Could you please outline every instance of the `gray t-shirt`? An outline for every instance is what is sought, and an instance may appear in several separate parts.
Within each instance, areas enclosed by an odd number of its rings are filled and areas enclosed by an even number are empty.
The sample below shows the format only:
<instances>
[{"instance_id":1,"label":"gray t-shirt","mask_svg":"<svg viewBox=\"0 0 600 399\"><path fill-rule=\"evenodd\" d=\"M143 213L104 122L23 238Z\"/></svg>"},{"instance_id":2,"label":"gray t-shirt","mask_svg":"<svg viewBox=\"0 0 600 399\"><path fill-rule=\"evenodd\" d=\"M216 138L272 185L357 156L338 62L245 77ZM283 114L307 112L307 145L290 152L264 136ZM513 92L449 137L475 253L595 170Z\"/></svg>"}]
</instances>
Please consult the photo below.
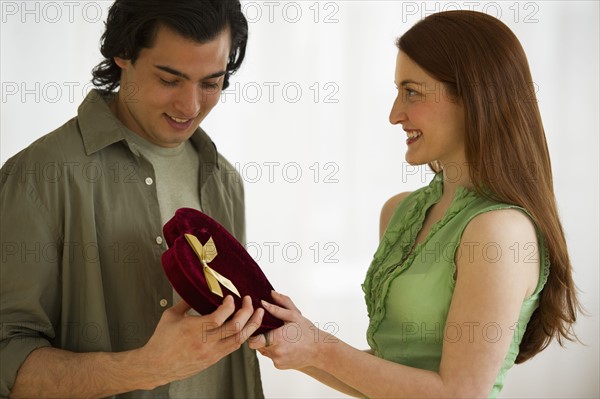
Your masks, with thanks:
<instances>
[{"instance_id":1,"label":"gray t-shirt","mask_svg":"<svg viewBox=\"0 0 600 399\"><path fill-rule=\"evenodd\" d=\"M198 184L199 162L197 152L189 140L173 148L160 147L151 143L134 133L127 131L125 136L133 152L138 152L152 164L155 173L157 194L159 203L161 218L163 225L169 221L177 209L184 207L202 210L198 196ZM225 358L218 363L201 373L183 380L172 382L169 388L169 395L173 398L206 398L221 397L229 391L226 380L229 359ZM173 289L173 303L177 303L182 297ZM190 310L189 314L198 315L196 311Z\"/></svg>"}]
</instances>

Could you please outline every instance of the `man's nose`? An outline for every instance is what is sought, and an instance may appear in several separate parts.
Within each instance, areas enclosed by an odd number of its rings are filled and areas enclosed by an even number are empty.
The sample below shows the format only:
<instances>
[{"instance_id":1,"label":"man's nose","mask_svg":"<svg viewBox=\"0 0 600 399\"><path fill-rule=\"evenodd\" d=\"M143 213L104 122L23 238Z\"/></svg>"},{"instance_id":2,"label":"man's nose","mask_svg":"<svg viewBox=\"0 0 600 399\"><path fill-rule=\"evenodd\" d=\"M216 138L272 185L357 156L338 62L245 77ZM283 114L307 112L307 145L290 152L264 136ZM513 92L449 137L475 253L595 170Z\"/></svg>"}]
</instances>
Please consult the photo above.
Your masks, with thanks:
<instances>
[{"instance_id":1,"label":"man's nose","mask_svg":"<svg viewBox=\"0 0 600 399\"><path fill-rule=\"evenodd\" d=\"M202 93L200 89L194 85L185 85L178 94L174 107L177 112L180 113L179 117L192 118L196 117L199 113L201 108L202 100Z\"/></svg>"}]
</instances>

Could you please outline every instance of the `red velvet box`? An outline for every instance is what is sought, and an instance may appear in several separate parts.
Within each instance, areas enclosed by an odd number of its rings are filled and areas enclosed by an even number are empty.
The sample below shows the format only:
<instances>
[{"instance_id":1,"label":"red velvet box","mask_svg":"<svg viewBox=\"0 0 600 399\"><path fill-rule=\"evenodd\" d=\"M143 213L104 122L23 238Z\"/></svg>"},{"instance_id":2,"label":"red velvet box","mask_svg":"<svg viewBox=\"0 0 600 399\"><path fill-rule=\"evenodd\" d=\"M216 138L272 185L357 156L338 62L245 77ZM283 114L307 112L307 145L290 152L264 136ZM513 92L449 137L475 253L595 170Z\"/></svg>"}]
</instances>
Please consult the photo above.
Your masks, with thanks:
<instances>
[{"instance_id":1,"label":"red velvet box","mask_svg":"<svg viewBox=\"0 0 600 399\"><path fill-rule=\"evenodd\" d=\"M177 210L173 217L162 229L169 248L162 256L162 264L166 274L173 287L186 302L200 314L211 314L222 302L225 296L232 295L237 309L241 308L242 298L247 295L251 297L254 308L262 307L260 299L272 302L271 292L273 288L259 266L240 243L220 224L202 212L189 208L182 208ZM237 296L231 289L227 288L227 282L217 284L222 292L223 298L211 290L205 273L211 278L211 271L207 272L205 266L200 259L200 253L195 252L191 242L196 240L185 234L194 236L205 249L205 264L219 276L223 277L235 286L241 297ZM283 325L282 321L265 312L261 326L253 335L257 335ZM216 255L212 259L211 249L216 247ZM213 246L208 241L212 238Z\"/></svg>"}]
</instances>

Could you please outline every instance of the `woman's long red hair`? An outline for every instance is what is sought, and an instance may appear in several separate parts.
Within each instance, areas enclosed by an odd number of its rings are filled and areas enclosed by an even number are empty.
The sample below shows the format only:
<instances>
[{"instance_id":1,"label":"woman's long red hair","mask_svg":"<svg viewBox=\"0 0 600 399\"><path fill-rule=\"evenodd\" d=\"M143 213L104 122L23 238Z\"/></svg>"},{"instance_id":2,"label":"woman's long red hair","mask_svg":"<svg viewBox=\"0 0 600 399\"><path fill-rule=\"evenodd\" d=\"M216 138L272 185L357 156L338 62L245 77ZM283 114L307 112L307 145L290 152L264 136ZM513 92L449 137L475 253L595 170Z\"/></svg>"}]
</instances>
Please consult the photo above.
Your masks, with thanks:
<instances>
[{"instance_id":1,"label":"woman's long red hair","mask_svg":"<svg viewBox=\"0 0 600 399\"><path fill-rule=\"evenodd\" d=\"M562 345L564 341L576 339L572 328L580 308L572 275L572 269L563 230L559 219L553 187L551 164L544 131L535 93L536 86L532 79L525 53L518 39L506 25L487 14L470 11L449 11L431 15L416 24L397 41L397 47L434 78L442 82L449 95L455 96L464 104L466 132L466 155L471 181L480 193L494 200L520 206L529 211L548 247L550 264L550 273L540 298L540 304L528 323L516 362L521 363L545 349L554 337Z\"/></svg>"}]
</instances>

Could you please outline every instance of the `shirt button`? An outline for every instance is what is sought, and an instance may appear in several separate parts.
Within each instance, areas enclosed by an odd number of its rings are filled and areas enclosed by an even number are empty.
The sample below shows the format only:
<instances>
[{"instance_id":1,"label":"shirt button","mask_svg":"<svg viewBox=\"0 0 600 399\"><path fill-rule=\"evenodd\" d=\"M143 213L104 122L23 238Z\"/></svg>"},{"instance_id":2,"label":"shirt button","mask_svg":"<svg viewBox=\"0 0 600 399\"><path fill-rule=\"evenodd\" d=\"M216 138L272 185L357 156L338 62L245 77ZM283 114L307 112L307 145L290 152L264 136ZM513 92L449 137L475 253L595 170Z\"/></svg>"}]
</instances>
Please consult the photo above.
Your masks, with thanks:
<instances>
[{"instance_id":1,"label":"shirt button","mask_svg":"<svg viewBox=\"0 0 600 399\"><path fill-rule=\"evenodd\" d=\"M159 246L160 245L163 243L163 238L161 236L157 236L159 237L156 237L156 242Z\"/></svg>"},{"instance_id":2,"label":"shirt button","mask_svg":"<svg viewBox=\"0 0 600 399\"><path fill-rule=\"evenodd\" d=\"M153 184L153 179L151 177L147 177L145 180L145 183L150 186L151 185Z\"/></svg>"},{"instance_id":3,"label":"shirt button","mask_svg":"<svg viewBox=\"0 0 600 399\"><path fill-rule=\"evenodd\" d=\"M161 299L159 302L160 306L164 308L165 307L167 306L168 302L166 299Z\"/></svg>"}]
</instances>

